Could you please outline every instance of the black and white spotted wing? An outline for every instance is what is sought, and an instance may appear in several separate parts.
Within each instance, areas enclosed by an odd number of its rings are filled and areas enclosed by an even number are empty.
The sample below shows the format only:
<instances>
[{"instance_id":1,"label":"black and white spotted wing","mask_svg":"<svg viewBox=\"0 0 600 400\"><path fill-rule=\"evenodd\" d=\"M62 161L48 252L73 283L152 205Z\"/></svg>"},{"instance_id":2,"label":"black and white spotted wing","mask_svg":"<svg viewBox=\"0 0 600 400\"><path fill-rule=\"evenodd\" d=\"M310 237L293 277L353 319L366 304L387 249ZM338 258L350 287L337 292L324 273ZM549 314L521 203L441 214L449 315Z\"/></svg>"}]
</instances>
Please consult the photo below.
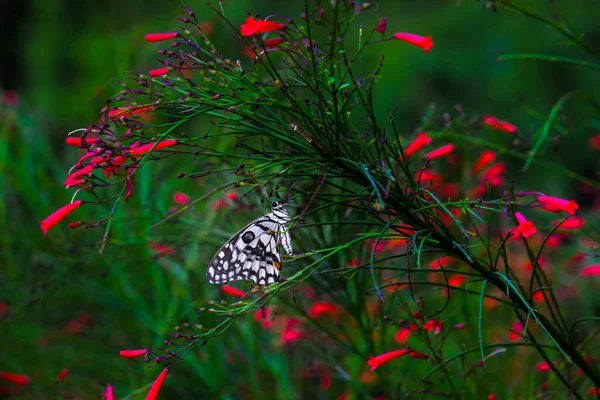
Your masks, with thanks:
<instances>
[{"instance_id":1,"label":"black and white spotted wing","mask_svg":"<svg viewBox=\"0 0 600 400\"><path fill-rule=\"evenodd\" d=\"M272 211L247 225L222 246L209 263L206 276L210 284L222 284L237 280L250 280L260 285L267 285L278 281L281 264L278 248L280 243L283 247L287 254L292 254L291 242L287 226L290 220L287 209L281 204L273 203Z\"/></svg>"}]
</instances>

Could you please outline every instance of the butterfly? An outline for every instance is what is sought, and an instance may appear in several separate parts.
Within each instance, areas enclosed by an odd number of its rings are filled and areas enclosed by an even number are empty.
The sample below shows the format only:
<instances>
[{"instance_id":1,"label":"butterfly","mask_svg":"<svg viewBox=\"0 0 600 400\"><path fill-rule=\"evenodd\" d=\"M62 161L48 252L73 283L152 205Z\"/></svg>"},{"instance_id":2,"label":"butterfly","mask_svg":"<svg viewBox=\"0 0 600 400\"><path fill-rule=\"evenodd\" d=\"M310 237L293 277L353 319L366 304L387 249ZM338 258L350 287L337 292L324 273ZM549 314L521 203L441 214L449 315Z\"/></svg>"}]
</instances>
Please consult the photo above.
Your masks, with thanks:
<instances>
[{"instance_id":1,"label":"butterfly","mask_svg":"<svg viewBox=\"0 0 600 400\"><path fill-rule=\"evenodd\" d=\"M271 212L253 221L244 227L223 245L209 263L206 275L208 282L212 284L222 284L237 280L250 280L262 286L274 283L279 281L279 272L281 268L278 246L282 245L287 254L293 255L290 235L287 228L290 221L288 210L283 203L273 201Z\"/></svg>"}]
</instances>

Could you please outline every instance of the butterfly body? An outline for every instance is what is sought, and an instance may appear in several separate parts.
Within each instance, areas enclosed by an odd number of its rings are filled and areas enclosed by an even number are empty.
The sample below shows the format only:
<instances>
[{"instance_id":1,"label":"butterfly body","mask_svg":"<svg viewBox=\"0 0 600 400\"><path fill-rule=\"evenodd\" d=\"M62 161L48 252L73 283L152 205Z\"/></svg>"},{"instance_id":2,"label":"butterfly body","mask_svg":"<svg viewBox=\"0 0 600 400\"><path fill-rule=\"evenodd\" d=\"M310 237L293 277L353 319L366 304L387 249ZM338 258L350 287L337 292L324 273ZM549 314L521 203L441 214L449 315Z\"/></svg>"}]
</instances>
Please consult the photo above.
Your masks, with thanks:
<instances>
[{"instance_id":1,"label":"butterfly body","mask_svg":"<svg viewBox=\"0 0 600 400\"><path fill-rule=\"evenodd\" d=\"M255 220L244 227L222 246L209 263L206 275L208 282L214 284L221 284L237 280L250 280L262 286L274 283L279 280L279 272L281 265L278 248L280 243L288 255L292 253L291 240L287 227L290 221L289 214L284 205L279 203L274 203L271 212Z\"/></svg>"}]
</instances>

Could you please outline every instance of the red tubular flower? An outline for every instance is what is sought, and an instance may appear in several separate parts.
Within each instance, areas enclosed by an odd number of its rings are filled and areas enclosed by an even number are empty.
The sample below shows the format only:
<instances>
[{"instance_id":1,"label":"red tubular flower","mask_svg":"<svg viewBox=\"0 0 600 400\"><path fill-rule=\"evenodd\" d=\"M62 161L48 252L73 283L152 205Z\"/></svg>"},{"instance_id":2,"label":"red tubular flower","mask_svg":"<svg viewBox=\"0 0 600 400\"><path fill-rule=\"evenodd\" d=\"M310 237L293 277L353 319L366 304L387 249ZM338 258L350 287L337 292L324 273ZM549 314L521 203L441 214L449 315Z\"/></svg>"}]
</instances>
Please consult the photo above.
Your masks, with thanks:
<instances>
[{"instance_id":1,"label":"red tubular flower","mask_svg":"<svg viewBox=\"0 0 600 400\"><path fill-rule=\"evenodd\" d=\"M464 324L457 324L453 326L454 329L461 330L466 328L466 325Z\"/></svg>"},{"instance_id":2,"label":"red tubular flower","mask_svg":"<svg viewBox=\"0 0 600 400\"><path fill-rule=\"evenodd\" d=\"M517 341L521 339L522 339L523 328L524 329L523 325L520 321L516 321L509 332L509 340L513 341Z\"/></svg>"},{"instance_id":3,"label":"red tubular flower","mask_svg":"<svg viewBox=\"0 0 600 400\"><path fill-rule=\"evenodd\" d=\"M15 383L16 384L22 386L27 386L29 383L29 379L26 375L18 374L7 372L0 372L0 379Z\"/></svg>"},{"instance_id":4,"label":"red tubular flower","mask_svg":"<svg viewBox=\"0 0 600 400\"><path fill-rule=\"evenodd\" d=\"M233 287L229 285L223 285L222 287L222 291L227 294L240 297L243 297L247 295L247 293L243 291Z\"/></svg>"},{"instance_id":5,"label":"red tubular flower","mask_svg":"<svg viewBox=\"0 0 600 400\"><path fill-rule=\"evenodd\" d=\"M432 140L426 133L422 132L416 137L414 141L405 148L404 151L406 158L411 157L409 156L423 147L431 143Z\"/></svg>"},{"instance_id":6,"label":"red tubular flower","mask_svg":"<svg viewBox=\"0 0 600 400\"><path fill-rule=\"evenodd\" d=\"M452 144L447 144L443 146L430 152L425 155L425 158L430 159L438 158L451 153L454 149L454 145Z\"/></svg>"},{"instance_id":7,"label":"red tubular flower","mask_svg":"<svg viewBox=\"0 0 600 400\"><path fill-rule=\"evenodd\" d=\"M493 165L484 172L481 179L485 182L489 182L490 187L497 187L502 185L504 180L503 175L506 170L506 165L503 163L498 163Z\"/></svg>"},{"instance_id":8,"label":"red tubular flower","mask_svg":"<svg viewBox=\"0 0 600 400\"><path fill-rule=\"evenodd\" d=\"M551 370L550 365L548 362L541 362L537 364L536 367L538 371L543 372L549 371Z\"/></svg>"},{"instance_id":9,"label":"red tubular flower","mask_svg":"<svg viewBox=\"0 0 600 400\"><path fill-rule=\"evenodd\" d=\"M431 182L435 183L442 182L444 179L442 175L438 174L437 174L426 169L422 171L417 171L415 174L415 180L419 180L419 178L421 182Z\"/></svg>"},{"instance_id":10,"label":"red tubular flower","mask_svg":"<svg viewBox=\"0 0 600 400\"><path fill-rule=\"evenodd\" d=\"M79 180L83 184L84 181L77 179L78 178L87 175L93 171L94 167L93 165L89 165L77 171L76 171L68 176L64 183L65 186L75 186L75 184L79 184Z\"/></svg>"},{"instance_id":11,"label":"red tubular flower","mask_svg":"<svg viewBox=\"0 0 600 400\"><path fill-rule=\"evenodd\" d=\"M147 349L141 349L137 350L121 350L120 352L120 356L124 358L132 358L141 356L145 355L148 351Z\"/></svg>"},{"instance_id":12,"label":"red tubular flower","mask_svg":"<svg viewBox=\"0 0 600 400\"><path fill-rule=\"evenodd\" d=\"M419 359L427 359L430 357L426 354L422 353L412 351L414 352L410 352L409 356L412 358Z\"/></svg>"},{"instance_id":13,"label":"red tubular flower","mask_svg":"<svg viewBox=\"0 0 600 400\"><path fill-rule=\"evenodd\" d=\"M105 398L105 400L115 400L113 388L111 385L108 385L106 389L106 391L103 395Z\"/></svg>"},{"instance_id":14,"label":"red tubular flower","mask_svg":"<svg viewBox=\"0 0 600 400\"><path fill-rule=\"evenodd\" d=\"M84 147L84 143L89 145L90 144L98 143L102 140L98 138L85 138L71 137L67 137L66 140L66 144L71 146L80 147Z\"/></svg>"},{"instance_id":15,"label":"red tubular flower","mask_svg":"<svg viewBox=\"0 0 600 400\"><path fill-rule=\"evenodd\" d=\"M42 221L40 221L41 228L43 231L44 235L53 227L65 218L65 217L84 203L80 199L66 205L59 209Z\"/></svg>"},{"instance_id":16,"label":"red tubular flower","mask_svg":"<svg viewBox=\"0 0 600 400\"><path fill-rule=\"evenodd\" d=\"M489 394L487 399L490 400L496 400L496 396L493 394Z\"/></svg>"},{"instance_id":17,"label":"red tubular flower","mask_svg":"<svg viewBox=\"0 0 600 400\"><path fill-rule=\"evenodd\" d=\"M256 20L251 16L247 18L245 23L241 25L241 34L244 36L250 36L254 35L268 32L282 30L286 30L287 26L283 24L277 23L270 21L260 20Z\"/></svg>"},{"instance_id":18,"label":"red tubular flower","mask_svg":"<svg viewBox=\"0 0 600 400\"><path fill-rule=\"evenodd\" d=\"M537 200L545 206L549 206L551 208L544 207L546 210L554 212L553 210L558 210L567 212L569 215L573 216L575 211L579 208L578 204L571 200L567 200L559 198L547 196L538 196Z\"/></svg>"},{"instance_id":19,"label":"red tubular flower","mask_svg":"<svg viewBox=\"0 0 600 400\"><path fill-rule=\"evenodd\" d=\"M423 48L425 52L429 52L431 48L432 48L434 44L430 36L425 37L413 34L407 33L395 33L394 36L395 39L405 41L418 47Z\"/></svg>"},{"instance_id":20,"label":"red tubular flower","mask_svg":"<svg viewBox=\"0 0 600 400\"><path fill-rule=\"evenodd\" d=\"M395 335L394 337L395 341L401 344L405 343L408 339L412 332L409 328L401 328Z\"/></svg>"},{"instance_id":21,"label":"red tubular flower","mask_svg":"<svg viewBox=\"0 0 600 400\"><path fill-rule=\"evenodd\" d=\"M321 315L326 314L335 314L338 310L338 306L334 304L325 302L315 302L312 306L308 313L311 318L315 318Z\"/></svg>"},{"instance_id":22,"label":"red tubular flower","mask_svg":"<svg viewBox=\"0 0 600 400\"><path fill-rule=\"evenodd\" d=\"M160 391L165 378L170 370L168 368L164 368L159 375L152 385L150 390L147 395L145 399L148 400L155 400L157 397Z\"/></svg>"},{"instance_id":23,"label":"red tubular flower","mask_svg":"<svg viewBox=\"0 0 600 400\"><path fill-rule=\"evenodd\" d=\"M165 75L169 73L170 71L170 69L165 67L165 68L154 69L149 71L149 75L152 77L157 77Z\"/></svg>"},{"instance_id":24,"label":"red tubular flower","mask_svg":"<svg viewBox=\"0 0 600 400\"><path fill-rule=\"evenodd\" d=\"M189 203L190 201L190 197L184 193L178 192L173 195L173 201L178 204L185 205Z\"/></svg>"},{"instance_id":25,"label":"red tubular flower","mask_svg":"<svg viewBox=\"0 0 600 400\"><path fill-rule=\"evenodd\" d=\"M371 367L371 371L373 371L380 366L398 357L405 355L409 353L409 349L407 348L393 351L374 357L370 357L367 364Z\"/></svg>"},{"instance_id":26,"label":"red tubular flower","mask_svg":"<svg viewBox=\"0 0 600 400\"><path fill-rule=\"evenodd\" d=\"M486 167L486 166L495 161L496 157L496 152L489 150L485 150L481 155L474 164L472 168L472 174L475 175Z\"/></svg>"},{"instance_id":27,"label":"red tubular flower","mask_svg":"<svg viewBox=\"0 0 600 400\"><path fill-rule=\"evenodd\" d=\"M434 269L447 266L453 261L452 257L448 256L444 256L430 263L429 266L430 269Z\"/></svg>"},{"instance_id":28,"label":"red tubular flower","mask_svg":"<svg viewBox=\"0 0 600 400\"><path fill-rule=\"evenodd\" d=\"M537 232L537 230L531 221L526 220L526 218L519 212L515 212L515 217L518 221L518 225L516 229L524 236L522 237L528 238Z\"/></svg>"},{"instance_id":29,"label":"red tubular flower","mask_svg":"<svg viewBox=\"0 0 600 400\"><path fill-rule=\"evenodd\" d=\"M275 47L279 45L284 42L284 39L280 38L277 38L273 39L265 40L264 43L266 47Z\"/></svg>"},{"instance_id":30,"label":"red tubular flower","mask_svg":"<svg viewBox=\"0 0 600 400\"><path fill-rule=\"evenodd\" d=\"M448 281L449 286L456 287L460 286L465 280L465 276L461 275L457 275L450 278Z\"/></svg>"},{"instance_id":31,"label":"red tubular flower","mask_svg":"<svg viewBox=\"0 0 600 400\"><path fill-rule=\"evenodd\" d=\"M600 275L600 264L594 264L596 265L591 265L583 268L580 272L580 276L588 277L591 276L596 276Z\"/></svg>"},{"instance_id":32,"label":"red tubular flower","mask_svg":"<svg viewBox=\"0 0 600 400\"><path fill-rule=\"evenodd\" d=\"M270 313L272 312L267 308L261 308L261 309L257 311L254 315L254 319L262 323L263 328L267 329L271 326L272 322L269 318Z\"/></svg>"},{"instance_id":33,"label":"red tubular flower","mask_svg":"<svg viewBox=\"0 0 600 400\"><path fill-rule=\"evenodd\" d=\"M149 42L158 42L162 41L176 38L179 34L176 32L172 32L170 33L162 33L146 34L145 36L145 40Z\"/></svg>"},{"instance_id":34,"label":"red tubular flower","mask_svg":"<svg viewBox=\"0 0 600 400\"><path fill-rule=\"evenodd\" d=\"M137 156L147 154L150 150L157 151L167 147L174 146L178 144L177 140L171 139L173 140L166 140L158 142L155 147L155 143L151 143L137 147L134 149L130 150L129 154L133 156Z\"/></svg>"},{"instance_id":35,"label":"red tubular flower","mask_svg":"<svg viewBox=\"0 0 600 400\"><path fill-rule=\"evenodd\" d=\"M378 23L375 29L375 31L376 31L382 34L382 35L386 33L385 32L387 28L387 22L386 18L382 18Z\"/></svg>"},{"instance_id":36,"label":"red tubular flower","mask_svg":"<svg viewBox=\"0 0 600 400\"><path fill-rule=\"evenodd\" d=\"M58 382L64 380L67 376L69 372L69 370L65 368L65 369L62 370L58 376L57 375L56 382Z\"/></svg>"},{"instance_id":37,"label":"red tubular flower","mask_svg":"<svg viewBox=\"0 0 600 400\"><path fill-rule=\"evenodd\" d=\"M108 113L108 117L112 119L119 119L128 116L130 116L147 112L151 111L156 107L151 105L151 106L136 107L132 106L125 106L111 109Z\"/></svg>"},{"instance_id":38,"label":"red tubular flower","mask_svg":"<svg viewBox=\"0 0 600 400\"><path fill-rule=\"evenodd\" d=\"M293 330L287 330L283 332L282 337L282 342L286 344L293 342L302 338L302 333L298 331L291 329Z\"/></svg>"},{"instance_id":39,"label":"red tubular flower","mask_svg":"<svg viewBox=\"0 0 600 400\"><path fill-rule=\"evenodd\" d=\"M560 225L558 229L573 230L577 230L583 227L584 223L584 222L583 218L579 217L572 217L567 219L561 224ZM560 220L556 220L552 225L557 226L560 222Z\"/></svg>"},{"instance_id":40,"label":"red tubular flower","mask_svg":"<svg viewBox=\"0 0 600 400\"><path fill-rule=\"evenodd\" d=\"M483 123L487 125L494 130L502 131L513 134L519 131L516 126L505 121L501 121L494 117L488 116L484 116Z\"/></svg>"},{"instance_id":41,"label":"red tubular flower","mask_svg":"<svg viewBox=\"0 0 600 400\"><path fill-rule=\"evenodd\" d=\"M423 329L427 331L433 331L436 335L440 333L442 329L443 324L441 321L437 320L429 320L424 324Z\"/></svg>"},{"instance_id":42,"label":"red tubular flower","mask_svg":"<svg viewBox=\"0 0 600 400\"><path fill-rule=\"evenodd\" d=\"M596 134L597 135L592 136L589 143L592 150L600 150L600 133Z\"/></svg>"},{"instance_id":43,"label":"red tubular flower","mask_svg":"<svg viewBox=\"0 0 600 400\"><path fill-rule=\"evenodd\" d=\"M543 302L544 300L544 296L542 291L538 291L533 294L532 298L534 302Z\"/></svg>"}]
</instances>

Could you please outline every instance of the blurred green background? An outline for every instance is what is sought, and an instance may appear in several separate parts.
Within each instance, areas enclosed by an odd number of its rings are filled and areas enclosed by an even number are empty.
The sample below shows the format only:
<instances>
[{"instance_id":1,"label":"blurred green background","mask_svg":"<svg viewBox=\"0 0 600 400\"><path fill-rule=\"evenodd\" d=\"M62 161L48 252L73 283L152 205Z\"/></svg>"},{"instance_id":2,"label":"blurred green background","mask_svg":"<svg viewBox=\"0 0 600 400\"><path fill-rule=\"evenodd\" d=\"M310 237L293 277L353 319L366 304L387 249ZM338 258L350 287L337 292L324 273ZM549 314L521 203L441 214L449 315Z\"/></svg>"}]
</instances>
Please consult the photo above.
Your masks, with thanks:
<instances>
[{"instance_id":1,"label":"blurred green background","mask_svg":"<svg viewBox=\"0 0 600 400\"><path fill-rule=\"evenodd\" d=\"M66 133L95 121L106 98L119 91L119 80L130 73L159 67L157 50L164 45L144 42L145 33L174 31L180 24L175 18L186 16L186 10L179 1L104 0L83 2L31 0L23 3L5 2L0 3L0 40L4 54L0 69L0 91L16 93L15 101L4 99L0 116L0 300L8 303L10 311L0 316L0 370L29 374L33 382L26 394L32 398L59 396L87 398L100 394L107 382L114 385L119 398L134 392L141 399L159 370L144 371L141 363L118 358L118 350L159 345L171 328L165 322L173 322L195 308L194 302L218 293L204 282L205 255L197 242L214 249L240 225L241 219L233 223L208 205L200 205L180 221L157 231L149 227L174 204L171 196L181 190L196 199L217 181L176 180L175 175L186 166L165 165L145 168L140 175L136 195L122 213L104 255L98 254L99 231L70 231L63 223L43 238L37 222L68 201L73 193L61 187L67 171L80 155L64 144ZM574 117L561 122L570 130L557 151L544 156L592 179L598 167L597 153L579 151L600 128L596 109L600 82L595 70L539 61L497 61L498 56L511 53L542 53L588 60L588 56L548 27L500 7L496 13L477 1L384 0L360 18L365 27L375 25L379 18L387 17L388 33L407 32L431 36L436 44L429 54L404 43L385 42L366 51L374 62L385 53L385 65L377 92L377 106L385 116L388 109L398 106L398 126L406 135L416 128L429 105L454 113L457 103L473 118L487 113L512 122L527 136L538 130L555 103L563 94L573 91L575 99L564 109ZM202 357L186 360L164 390L176 397L237 398L241 386L250 398L272 392L272 398L289 398L303 386L292 366L308 362L303 357L268 343L273 339L247 318L221 339L204 348ZM592 48L600 49L600 7L595 0L555 1ZM249 10L260 15L279 14L298 19L303 1L223 0L229 19L241 24ZM188 1L200 21L214 24L211 40L231 58L246 58L236 34L201 1ZM553 189L558 196L574 183L536 167L519 182L537 184L529 190ZM177 243L176 257L157 257L147 242ZM524 2L550 18L554 12L545 0ZM54 380L63 367L70 369L69 379L56 386ZM103 218L102 211L82 211L83 219ZM231 353L246 359L246 363L229 362ZM517 173L522 162L509 166ZM355 371L365 361L356 359Z\"/></svg>"}]
</instances>

